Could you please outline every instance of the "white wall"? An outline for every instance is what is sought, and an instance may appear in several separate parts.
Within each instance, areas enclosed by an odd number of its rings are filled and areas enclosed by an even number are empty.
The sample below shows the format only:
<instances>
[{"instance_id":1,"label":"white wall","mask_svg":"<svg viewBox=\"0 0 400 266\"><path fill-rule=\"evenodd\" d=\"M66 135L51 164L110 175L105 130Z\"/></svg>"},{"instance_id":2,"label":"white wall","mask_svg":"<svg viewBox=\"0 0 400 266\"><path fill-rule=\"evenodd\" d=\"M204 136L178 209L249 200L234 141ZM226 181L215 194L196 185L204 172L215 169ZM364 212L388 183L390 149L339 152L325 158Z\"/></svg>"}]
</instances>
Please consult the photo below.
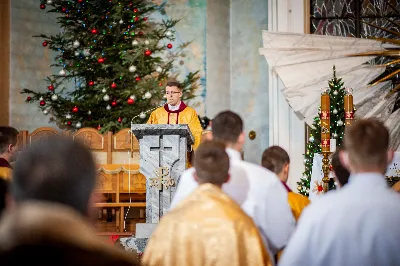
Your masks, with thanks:
<instances>
[{"instance_id":1,"label":"white wall","mask_svg":"<svg viewBox=\"0 0 400 266\"><path fill-rule=\"evenodd\" d=\"M297 186L296 182L299 181L304 169L303 158L303 154L305 150L305 123L298 118L285 99L281 91L284 86L275 73L269 70L269 119L270 123L269 128L269 146L278 145L286 149L290 156L291 160L290 171L288 185L292 190L297 192ZM304 3L300 0L268 0L268 31L291 32L304 33Z\"/></svg>"}]
</instances>

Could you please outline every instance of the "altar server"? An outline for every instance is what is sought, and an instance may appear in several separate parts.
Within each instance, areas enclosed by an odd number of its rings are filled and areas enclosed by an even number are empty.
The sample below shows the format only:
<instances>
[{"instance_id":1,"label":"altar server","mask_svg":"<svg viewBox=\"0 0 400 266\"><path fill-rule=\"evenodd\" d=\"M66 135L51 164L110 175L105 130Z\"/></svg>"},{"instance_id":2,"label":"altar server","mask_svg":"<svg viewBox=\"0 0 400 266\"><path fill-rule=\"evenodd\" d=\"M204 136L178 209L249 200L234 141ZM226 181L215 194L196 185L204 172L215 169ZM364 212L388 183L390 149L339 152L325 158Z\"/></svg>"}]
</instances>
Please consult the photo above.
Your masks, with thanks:
<instances>
[{"instance_id":1,"label":"altar server","mask_svg":"<svg viewBox=\"0 0 400 266\"><path fill-rule=\"evenodd\" d=\"M240 206L221 190L221 185L229 180L229 158L225 150L224 144L213 141L206 141L199 146L194 159L194 165L195 171L194 176L199 185L192 194L178 204L174 209L161 219L160 223L153 234L146 248L142 262L144 266L240 266L255 265L259 266L270 265L269 257L257 228L251 218L244 213Z\"/></svg>"},{"instance_id":2,"label":"altar server","mask_svg":"<svg viewBox=\"0 0 400 266\"><path fill-rule=\"evenodd\" d=\"M329 265L351 266L400 265L400 229L398 225L400 218L400 195L388 187L384 174L393 157L393 153L389 148L389 133L386 127L376 119L357 120L346 130L344 140L344 150L340 152L340 158L344 165L351 173L348 184L336 191L331 191L305 209L299 221L297 229L284 252L280 262L282 266L294 265L298 266Z\"/></svg>"},{"instance_id":3,"label":"altar server","mask_svg":"<svg viewBox=\"0 0 400 266\"><path fill-rule=\"evenodd\" d=\"M294 229L295 221L287 201L288 194L283 185L275 174L268 170L260 166L246 162L241 159L241 152L243 148L245 136L243 130L243 122L240 116L230 111L226 111L218 114L212 121L212 139L223 142L226 146L226 151L229 156L230 162L230 180L222 187L224 191L238 203L242 208L254 221L259 229L264 241L268 247L271 255L275 255L280 250L284 248L288 241ZM193 192L198 186L193 174L196 171L192 168L185 171L182 175L170 208L174 208L180 202Z\"/></svg>"}]
</instances>

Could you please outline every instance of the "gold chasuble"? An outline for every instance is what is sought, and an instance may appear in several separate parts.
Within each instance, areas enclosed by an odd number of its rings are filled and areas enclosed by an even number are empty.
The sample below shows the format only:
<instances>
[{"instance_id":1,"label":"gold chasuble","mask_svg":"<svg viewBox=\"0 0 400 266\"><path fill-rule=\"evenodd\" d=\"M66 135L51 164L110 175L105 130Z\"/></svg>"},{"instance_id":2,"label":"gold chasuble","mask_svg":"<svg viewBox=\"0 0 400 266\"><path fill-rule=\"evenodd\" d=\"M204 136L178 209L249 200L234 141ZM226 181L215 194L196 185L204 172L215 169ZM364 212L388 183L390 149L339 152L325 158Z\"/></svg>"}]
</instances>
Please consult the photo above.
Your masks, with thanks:
<instances>
[{"instance_id":1,"label":"gold chasuble","mask_svg":"<svg viewBox=\"0 0 400 266\"><path fill-rule=\"evenodd\" d=\"M193 147L194 151L200 143L201 136L202 132L202 128L196 112L193 108L186 106L182 101L178 110L174 111L170 110L167 103L162 107L157 108L156 110L152 112L148 121L147 124L187 124L191 131L195 140Z\"/></svg>"},{"instance_id":2,"label":"gold chasuble","mask_svg":"<svg viewBox=\"0 0 400 266\"><path fill-rule=\"evenodd\" d=\"M202 184L190 196L179 204L163 217L150 239L145 250L142 261L143 265L148 266L241 266L247 265L256 266L271 265L268 255L257 229L252 219L243 212L239 205L232 200L219 188L211 184Z\"/></svg>"}]
</instances>

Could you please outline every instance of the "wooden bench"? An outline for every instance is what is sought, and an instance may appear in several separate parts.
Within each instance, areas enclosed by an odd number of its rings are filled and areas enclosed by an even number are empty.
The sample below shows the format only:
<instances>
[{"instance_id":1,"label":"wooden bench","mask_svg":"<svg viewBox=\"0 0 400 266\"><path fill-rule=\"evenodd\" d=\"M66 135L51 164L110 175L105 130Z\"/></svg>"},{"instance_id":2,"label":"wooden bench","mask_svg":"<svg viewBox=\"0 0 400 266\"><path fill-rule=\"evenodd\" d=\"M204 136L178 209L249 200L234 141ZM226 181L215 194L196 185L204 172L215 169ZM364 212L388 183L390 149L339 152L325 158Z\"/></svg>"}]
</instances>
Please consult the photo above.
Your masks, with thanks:
<instances>
[{"instance_id":1,"label":"wooden bench","mask_svg":"<svg viewBox=\"0 0 400 266\"><path fill-rule=\"evenodd\" d=\"M123 129L116 133L108 132L102 135L96 130L92 128L82 128L75 132L58 130L53 128L45 127L36 129L32 132L24 131L20 131L18 138L18 143L21 150L34 141L53 135L58 135L72 138L83 142L92 152L97 164L98 178L98 183L96 189L100 200L94 205L98 210L98 219L96 224L99 234L106 235L118 233L125 235L129 232L134 233L135 226L136 222L145 222L145 210L146 178L139 171L139 143L135 137L132 144L129 129Z\"/></svg>"}]
</instances>

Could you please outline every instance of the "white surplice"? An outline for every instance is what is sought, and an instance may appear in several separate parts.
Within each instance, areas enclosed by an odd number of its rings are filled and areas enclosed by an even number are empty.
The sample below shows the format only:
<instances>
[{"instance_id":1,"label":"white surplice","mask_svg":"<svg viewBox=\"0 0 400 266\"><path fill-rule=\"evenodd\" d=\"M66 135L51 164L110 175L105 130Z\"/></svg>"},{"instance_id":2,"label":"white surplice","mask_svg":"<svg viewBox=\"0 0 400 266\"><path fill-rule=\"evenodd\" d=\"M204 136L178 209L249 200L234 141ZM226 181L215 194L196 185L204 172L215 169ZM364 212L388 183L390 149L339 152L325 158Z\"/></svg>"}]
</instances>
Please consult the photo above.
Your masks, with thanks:
<instances>
[{"instance_id":1,"label":"white surplice","mask_svg":"<svg viewBox=\"0 0 400 266\"><path fill-rule=\"evenodd\" d=\"M297 228L284 252L279 264L283 266L294 265L299 266L303 265L312 266L316 265L333 266L353 266L400 265L400 229L399 225L400 219L400 195L389 188L383 175L375 173L362 173L351 175L348 184L336 191L331 191L312 203L302 214L297 224Z\"/></svg>"},{"instance_id":2,"label":"white surplice","mask_svg":"<svg viewBox=\"0 0 400 266\"><path fill-rule=\"evenodd\" d=\"M288 203L286 190L276 175L270 171L260 166L243 161L239 152L228 147L226 150L230 159L230 180L222 187L225 192L242 207L246 214L252 217L260 232L271 254L275 254L286 245L295 227L295 221ZM195 190L198 185L193 176L194 168L190 168L181 175L178 187L171 204L172 209Z\"/></svg>"}]
</instances>

